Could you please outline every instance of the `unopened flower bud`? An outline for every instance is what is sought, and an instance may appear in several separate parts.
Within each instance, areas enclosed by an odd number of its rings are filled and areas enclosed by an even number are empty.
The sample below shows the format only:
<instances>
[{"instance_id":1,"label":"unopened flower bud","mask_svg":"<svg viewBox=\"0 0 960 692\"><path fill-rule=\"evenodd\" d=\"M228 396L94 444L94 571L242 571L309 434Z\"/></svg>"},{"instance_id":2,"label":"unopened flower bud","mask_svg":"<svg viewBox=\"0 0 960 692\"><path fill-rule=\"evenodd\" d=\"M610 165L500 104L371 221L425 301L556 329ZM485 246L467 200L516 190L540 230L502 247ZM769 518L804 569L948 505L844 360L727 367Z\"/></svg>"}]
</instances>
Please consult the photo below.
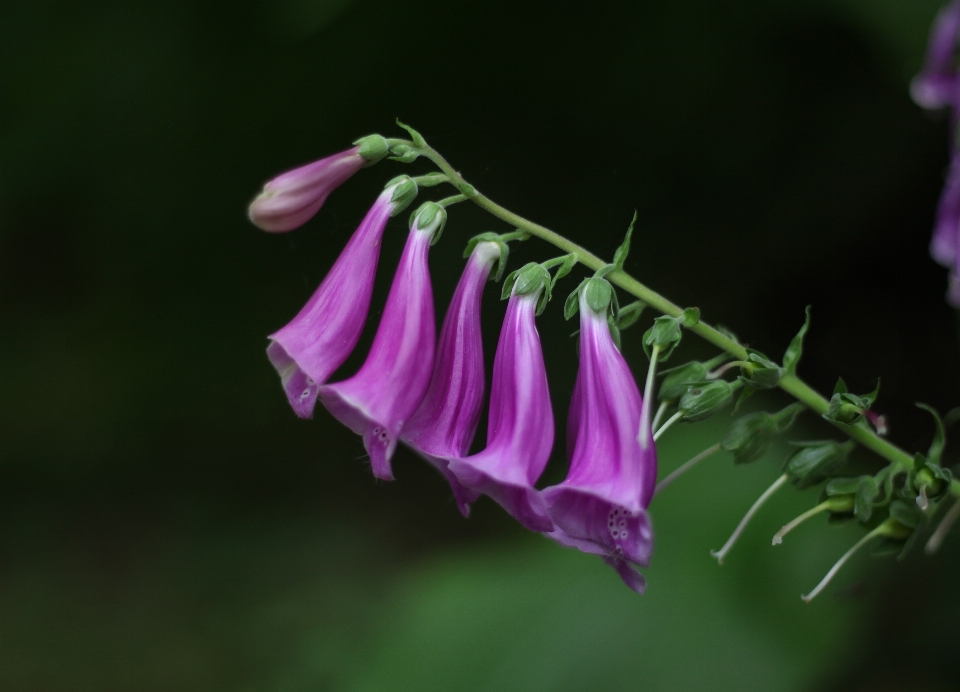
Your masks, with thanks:
<instances>
[{"instance_id":1,"label":"unopened flower bud","mask_svg":"<svg viewBox=\"0 0 960 692\"><path fill-rule=\"evenodd\" d=\"M705 420L727 406L732 400L734 386L722 379L691 385L679 400L678 408L683 414L683 421L694 422Z\"/></svg>"},{"instance_id":2,"label":"unopened flower bud","mask_svg":"<svg viewBox=\"0 0 960 692\"><path fill-rule=\"evenodd\" d=\"M391 217L396 216L408 207L416 197L419 191L417 183L409 176L405 175L401 175L391 180L385 185L385 189L393 187L393 193L391 197L392 208L391 213Z\"/></svg>"},{"instance_id":3,"label":"unopened flower bud","mask_svg":"<svg viewBox=\"0 0 960 692\"><path fill-rule=\"evenodd\" d=\"M385 138L379 135L371 135L355 140L354 145L359 145L358 154L365 159L367 166L373 165L383 159L389 152L389 146Z\"/></svg>"},{"instance_id":4,"label":"unopened flower bud","mask_svg":"<svg viewBox=\"0 0 960 692\"><path fill-rule=\"evenodd\" d=\"M835 470L843 464L854 445L852 441L842 444L832 441L818 442L806 443L787 460L784 471L790 476L792 482L799 488L805 488L816 484L824 480Z\"/></svg>"}]
</instances>

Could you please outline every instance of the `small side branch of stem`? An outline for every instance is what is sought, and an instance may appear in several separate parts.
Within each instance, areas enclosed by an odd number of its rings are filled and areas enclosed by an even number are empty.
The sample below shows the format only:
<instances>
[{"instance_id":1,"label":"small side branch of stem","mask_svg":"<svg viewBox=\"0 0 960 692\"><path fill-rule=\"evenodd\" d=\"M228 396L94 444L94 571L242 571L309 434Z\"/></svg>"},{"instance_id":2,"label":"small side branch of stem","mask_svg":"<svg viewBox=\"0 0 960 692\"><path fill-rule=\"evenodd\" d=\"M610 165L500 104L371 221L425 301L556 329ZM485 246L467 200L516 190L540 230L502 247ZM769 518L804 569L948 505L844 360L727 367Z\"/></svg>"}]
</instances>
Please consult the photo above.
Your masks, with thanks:
<instances>
[{"instance_id":1,"label":"small side branch of stem","mask_svg":"<svg viewBox=\"0 0 960 692\"><path fill-rule=\"evenodd\" d=\"M671 483L692 468L701 461L720 450L721 446L719 442L704 450L680 466L663 479L655 488L654 493L654 497Z\"/></svg>"},{"instance_id":2,"label":"small side branch of stem","mask_svg":"<svg viewBox=\"0 0 960 692\"><path fill-rule=\"evenodd\" d=\"M840 558L827 573L821 581L809 594L801 595L802 600L808 603L820 593L827 585L850 557L887 527L882 524L865 535Z\"/></svg>"},{"instance_id":3,"label":"small side branch of stem","mask_svg":"<svg viewBox=\"0 0 960 692\"><path fill-rule=\"evenodd\" d=\"M745 515L727 541L719 551L711 551L711 556L717 558L718 564L722 565L726 555L734 545L745 528L755 514L766 501L783 485L788 481L788 474L783 474L758 498Z\"/></svg>"},{"instance_id":4,"label":"small side branch of stem","mask_svg":"<svg viewBox=\"0 0 960 692\"><path fill-rule=\"evenodd\" d=\"M944 539L960 516L960 500L956 500L950 508L938 525L936 529L929 539L925 546L925 550L926 554L931 555L938 551Z\"/></svg>"}]
</instances>

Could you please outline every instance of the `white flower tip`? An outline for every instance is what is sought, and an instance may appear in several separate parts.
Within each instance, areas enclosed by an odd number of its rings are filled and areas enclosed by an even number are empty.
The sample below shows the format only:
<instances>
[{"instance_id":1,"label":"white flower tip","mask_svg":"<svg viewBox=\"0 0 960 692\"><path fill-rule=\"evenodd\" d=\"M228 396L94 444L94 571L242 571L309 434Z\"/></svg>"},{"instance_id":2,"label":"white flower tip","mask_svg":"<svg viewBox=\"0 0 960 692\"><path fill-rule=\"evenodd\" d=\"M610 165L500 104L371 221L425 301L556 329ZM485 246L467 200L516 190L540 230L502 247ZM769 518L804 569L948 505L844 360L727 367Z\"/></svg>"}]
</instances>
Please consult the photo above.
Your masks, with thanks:
<instances>
[{"instance_id":1,"label":"white flower tip","mask_svg":"<svg viewBox=\"0 0 960 692\"><path fill-rule=\"evenodd\" d=\"M717 558L718 565L722 566L726 551L722 549L720 550L711 550L710 553L711 557Z\"/></svg>"},{"instance_id":2,"label":"white flower tip","mask_svg":"<svg viewBox=\"0 0 960 692\"><path fill-rule=\"evenodd\" d=\"M772 545L774 546L782 544L783 540L782 536L778 533L772 539Z\"/></svg>"}]
</instances>

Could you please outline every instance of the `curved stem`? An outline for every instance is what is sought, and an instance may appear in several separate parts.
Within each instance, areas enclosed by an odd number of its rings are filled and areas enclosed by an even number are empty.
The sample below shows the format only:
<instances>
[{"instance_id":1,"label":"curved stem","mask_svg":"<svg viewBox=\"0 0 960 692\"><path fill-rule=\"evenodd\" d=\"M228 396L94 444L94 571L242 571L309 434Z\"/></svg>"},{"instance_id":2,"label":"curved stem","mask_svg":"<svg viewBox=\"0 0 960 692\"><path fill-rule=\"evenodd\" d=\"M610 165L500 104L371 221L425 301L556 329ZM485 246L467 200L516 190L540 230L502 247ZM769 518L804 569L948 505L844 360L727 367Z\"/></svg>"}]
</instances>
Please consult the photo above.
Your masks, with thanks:
<instances>
[{"instance_id":1,"label":"curved stem","mask_svg":"<svg viewBox=\"0 0 960 692\"><path fill-rule=\"evenodd\" d=\"M801 595L803 601L808 603L814 598L823 590L849 558L869 541L879 535L886 526L882 524L865 535L853 546L837 561L820 582L809 594Z\"/></svg>"},{"instance_id":2,"label":"curved stem","mask_svg":"<svg viewBox=\"0 0 960 692\"><path fill-rule=\"evenodd\" d=\"M782 474L755 502L750 508L722 548L717 551L711 551L711 556L717 558L718 564L722 565L724 559L754 515L760 508L781 486L787 482L789 478L787 474Z\"/></svg>"},{"instance_id":3,"label":"curved stem","mask_svg":"<svg viewBox=\"0 0 960 692\"><path fill-rule=\"evenodd\" d=\"M947 513L946 513L934 532L929 539L925 547L925 551L928 555L932 555L938 550L949 531L960 516L960 500L956 500Z\"/></svg>"},{"instance_id":4,"label":"curved stem","mask_svg":"<svg viewBox=\"0 0 960 692\"><path fill-rule=\"evenodd\" d=\"M772 540L772 545L780 545L784 536L795 528L800 524L810 518L828 509L829 505L829 501L825 501L803 513L783 526L774 536Z\"/></svg>"},{"instance_id":5,"label":"curved stem","mask_svg":"<svg viewBox=\"0 0 960 692\"><path fill-rule=\"evenodd\" d=\"M673 415L654 433L653 438L654 442L658 441L662 434L674 424L678 420L684 416L684 412L678 411Z\"/></svg>"},{"instance_id":6,"label":"curved stem","mask_svg":"<svg viewBox=\"0 0 960 692\"><path fill-rule=\"evenodd\" d=\"M418 150L420 154L434 163L447 177L450 183L475 204L497 218L519 229L539 238L576 257L577 262L595 271L609 264L580 245L549 229L508 210L477 191L436 151L425 143L421 146L410 141L396 140ZM620 269L613 269L605 278L661 313L674 317L682 316L683 309ZM908 468L913 456L867 429L829 421L857 442L901 468ZM793 374L785 374L777 385L812 410L822 415L828 411L829 401ZM687 329L739 360L747 360L749 354L741 344L702 320ZM960 483L955 481L950 491L960 497Z\"/></svg>"},{"instance_id":7,"label":"curved stem","mask_svg":"<svg viewBox=\"0 0 960 692\"><path fill-rule=\"evenodd\" d=\"M656 485L654 492L654 497L671 483L704 459L719 451L722 444L718 442L704 450L683 464L672 472Z\"/></svg>"},{"instance_id":8,"label":"curved stem","mask_svg":"<svg viewBox=\"0 0 960 692\"><path fill-rule=\"evenodd\" d=\"M651 423L651 429L656 429L658 425L668 406L668 402L662 401Z\"/></svg>"}]
</instances>

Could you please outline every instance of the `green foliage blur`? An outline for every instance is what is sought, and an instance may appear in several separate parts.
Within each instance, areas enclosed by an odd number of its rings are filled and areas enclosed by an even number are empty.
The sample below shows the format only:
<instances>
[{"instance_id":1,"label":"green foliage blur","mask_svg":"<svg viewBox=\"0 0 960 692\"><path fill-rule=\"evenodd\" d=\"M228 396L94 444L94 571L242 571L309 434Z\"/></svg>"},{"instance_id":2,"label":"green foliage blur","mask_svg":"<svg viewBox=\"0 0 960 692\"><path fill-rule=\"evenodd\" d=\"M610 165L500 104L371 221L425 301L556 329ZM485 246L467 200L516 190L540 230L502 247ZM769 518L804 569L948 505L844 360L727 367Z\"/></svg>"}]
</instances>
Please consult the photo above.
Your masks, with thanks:
<instances>
[{"instance_id":1,"label":"green foliage blur","mask_svg":"<svg viewBox=\"0 0 960 692\"><path fill-rule=\"evenodd\" d=\"M894 442L925 451L933 426L915 400L946 410L960 403L960 360L956 316L944 303L945 273L925 252L947 156L947 122L912 105L906 87L920 65L935 0L630 1L493 3L363 0L109 1L0 3L0 689L5 691L316 690L958 690L960 534L931 559L918 550L903 563L857 556L822 596L807 606L799 599L863 532L814 520L771 549L772 533L816 501L817 491L783 490L764 508L720 569L710 557L790 453L781 445L756 464L735 468L727 454L710 458L652 503L657 545L644 596L634 595L600 561L526 533L486 499L463 521L441 477L404 449L395 458L396 483L374 482L358 438L321 412L309 423L295 418L264 355L267 335L291 318L323 277L382 184L399 173L429 169L383 162L348 181L305 228L283 236L263 234L245 220L246 204L271 175L342 149L362 134L401 136L394 118L409 122L491 198L611 258L636 208L639 219L626 269L676 302L732 329L753 347L778 357L814 305L800 374L827 393L839 374L858 392L884 378L878 408L888 415ZM440 315L459 276L463 244L477 232L510 230L468 205L459 205L431 259ZM561 432L575 373L576 351L561 311L564 283L539 323ZM659 448L663 474L719 439L731 419L726 411L708 422L671 430ZM396 220L387 231L370 325L345 374L362 363L406 232ZM640 338L652 316L623 334L624 352L638 374L646 369ZM491 286L483 309L491 359L503 308ZM553 253L533 239L515 250L511 269ZM714 354L689 336L667 365ZM750 403L780 409L788 400L775 391L758 393ZM546 481L566 472L560 434ZM830 432L808 415L795 432L821 438Z\"/></svg>"}]
</instances>

